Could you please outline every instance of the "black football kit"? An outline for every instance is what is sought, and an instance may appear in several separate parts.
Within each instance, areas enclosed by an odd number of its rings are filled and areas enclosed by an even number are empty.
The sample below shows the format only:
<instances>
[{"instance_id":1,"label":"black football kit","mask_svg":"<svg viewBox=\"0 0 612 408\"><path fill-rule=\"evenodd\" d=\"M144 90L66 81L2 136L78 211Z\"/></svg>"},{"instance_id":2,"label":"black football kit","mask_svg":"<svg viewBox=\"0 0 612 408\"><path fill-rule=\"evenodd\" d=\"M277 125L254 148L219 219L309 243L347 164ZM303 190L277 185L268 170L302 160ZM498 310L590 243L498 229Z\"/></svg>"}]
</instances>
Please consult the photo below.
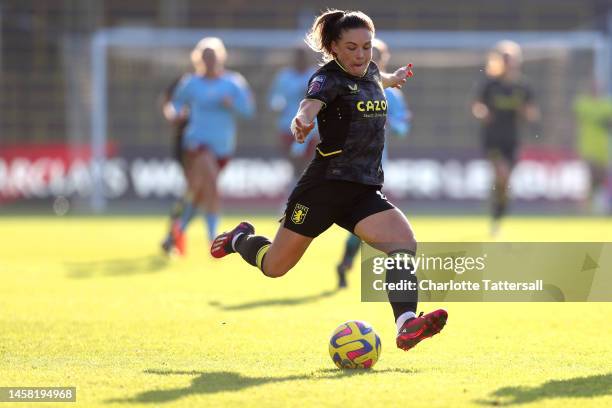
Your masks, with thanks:
<instances>
[{"instance_id":1,"label":"black football kit","mask_svg":"<svg viewBox=\"0 0 612 408\"><path fill-rule=\"evenodd\" d=\"M318 129L321 140L316 149L315 157L303 174L289 198L284 219L284 227L308 237L316 237L335 223L352 232L358 222L370 215L393 208L381 191L384 178L381 162L384 145L387 103L378 66L372 62L363 76L357 77L346 72L336 60L332 60L317 71L310 79L306 98L319 100L324 104L317 116Z\"/></svg>"}]
</instances>

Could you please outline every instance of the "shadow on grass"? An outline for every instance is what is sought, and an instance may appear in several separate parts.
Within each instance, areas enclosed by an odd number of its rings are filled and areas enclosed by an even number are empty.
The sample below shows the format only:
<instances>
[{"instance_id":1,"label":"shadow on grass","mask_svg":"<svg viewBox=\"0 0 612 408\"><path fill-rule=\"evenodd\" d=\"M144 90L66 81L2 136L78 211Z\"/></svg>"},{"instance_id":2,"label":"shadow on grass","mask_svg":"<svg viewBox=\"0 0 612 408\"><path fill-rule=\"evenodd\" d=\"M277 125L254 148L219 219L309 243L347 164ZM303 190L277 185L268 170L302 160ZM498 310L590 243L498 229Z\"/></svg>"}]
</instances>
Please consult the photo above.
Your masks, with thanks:
<instances>
[{"instance_id":1,"label":"shadow on grass","mask_svg":"<svg viewBox=\"0 0 612 408\"><path fill-rule=\"evenodd\" d=\"M129 276L141 274L150 274L159 272L167 267L169 261L168 258L162 255L151 255L135 258L111 259L107 260L84 262L66 262L65 266L68 271L68 277L74 279L83 279L104 276L108 277L117 276Z\"/></svg>"},{"instance_id":2,"label":"shadow on grass","mask_svg":"<svg viewBox=\"0 0 612 408\"><path fill-rule=\"evenodd\" d=\"M326 291L316 294L306 296L290 298L283 298L271 299L249 302L241 304L229 305L224 305L219 302L209 302L209 305L224 311L237 311L257 308L261 307L278 306L295 306L315 302L332 296L338 293L338 289Z\"/></svg>"},{"instance_id":3,"label":"shadow on grass","mask_svg":"<svg viewBox=\"0 0 612 408\"><path fill-rule=\"evenodd\" d=\"M311 380L315 381L340 379L348 377L368 375L375 375L383 373L402 373L413 374L417 372L413 370L389 369L385 370L349 370L327 369L315 371L307 374L274 377L270 376L262 377L250 377L234 372L225 371L213 372L162 370L144 370L146 374L169 376L179 375L196 376L187 387L145 391L129 398L107 400L106 403L162 403L171 402L192 395L203 395L224 392L236 392L252 387L268 384L304 380Z\"/></svg>"},{"instance_id":4,"label":"shadow on grass","mask_svg":"<svg viewBox=\"0 0 612 408\"><path fill-rule=\"evenodd\" d=\"M378 370L375 368L369 370L365 369L348 369L342 370L334 368L327 369L318 370L314 373L326 374L321 378L330 378L332 379L345 377L365 375L373 375L387 373L410 374L417 374L420 370L402 368L384 369Z\"/></svg>"},{"instance_id":5,"label":"shadow on grass","mask_svg":"<svg viewBox=\"0 0 612 408\"><path fill-rule=\"evenodd\" d=\"M497 406L505 406L529 403L546 399L557 398L589 398L612 395L612 373L596 375L585 377L580 377L563 380L553 380L534 387L503 387L491 393L491 398L487 400L477 400L476 402L482 405Z\"/></svg>"}]
</instances>

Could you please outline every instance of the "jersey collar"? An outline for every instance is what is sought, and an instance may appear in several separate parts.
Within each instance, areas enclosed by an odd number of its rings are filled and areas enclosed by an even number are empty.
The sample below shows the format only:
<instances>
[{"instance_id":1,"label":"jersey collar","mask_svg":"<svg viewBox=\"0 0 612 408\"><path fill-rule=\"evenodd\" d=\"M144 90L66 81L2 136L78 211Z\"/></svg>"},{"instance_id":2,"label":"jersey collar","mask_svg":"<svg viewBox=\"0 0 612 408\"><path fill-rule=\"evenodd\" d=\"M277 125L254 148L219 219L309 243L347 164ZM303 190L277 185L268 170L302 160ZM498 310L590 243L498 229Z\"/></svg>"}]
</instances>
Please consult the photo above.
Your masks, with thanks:
<instances>
[{"instance_id":1,"label":"jersey collar","mask_svg":"<svg viewBox=\"0 0 612 408\"><path fill-rule=\"evenodd\" d=\"M334 60L339 67L346 73L351 76L355 77L356 76L348 72L336 58L334 58ZM370 64L368 64L363 74L356 77L363 78L364 78L367 74L369 70Z\"/></svg>"}]
</instances>

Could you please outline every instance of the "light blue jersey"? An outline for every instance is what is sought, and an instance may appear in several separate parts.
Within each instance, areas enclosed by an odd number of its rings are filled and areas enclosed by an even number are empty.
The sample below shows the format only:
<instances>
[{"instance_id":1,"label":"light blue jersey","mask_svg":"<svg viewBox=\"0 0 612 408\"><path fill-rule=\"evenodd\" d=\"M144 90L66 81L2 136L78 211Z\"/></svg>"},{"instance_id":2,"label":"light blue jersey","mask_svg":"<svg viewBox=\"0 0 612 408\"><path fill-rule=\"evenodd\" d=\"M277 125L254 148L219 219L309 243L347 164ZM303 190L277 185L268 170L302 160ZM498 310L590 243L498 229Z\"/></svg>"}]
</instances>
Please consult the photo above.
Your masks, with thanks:
<instances>
[{"instance_id":1,"label":"light blue jersey","mask_svg":"<svg viewBox=\"0 0 612 408\"><path fill-rule=\"evenodd\" d=\"M300 104L306 92L309 80L315 71L312 67L303 72L299 72L293 68L283 68L277 75L273 83L269 96L269 105L272 110L280 112L280 115L277 124L279 130L286 133L290 133L290 125L293 118L297 112Z\"/></svg>"},{"instance_id":2,"label":"light blue jersey","mask_svg":"<svg viewBox=\"0 0 612 408\"><path fill-rule=\"evenodd\" d=\"M386 88L385 93L387 100L387 117L388 131L400 138L406 137L410 130L411 120L411 114L405 102L402 92L396 88Z\"/></svg>"},{"instance_id":3,"label":"light blue jersey","mask_svg":"<svg viewBox=\"0 0 612 408\"><path fill-rule=\"evenodd\" d=\"M406 137L410 130L411 124L411 114L405 102L402 92L396 88L385 88L385 95L387 99L387 117L386 136L393 134L402 139ZM388 158L387 150L388 143L386 141L383 153L383 164Z\"/></svg>"},{"instance_id":4,"label":"light blue jersey","mask_svg":"<svg viewBox=\"0 0 612 408\"><path fill-rule=\"evenodd\" d=\"M208 147L217 157L228 157L235 151L236 117L250 118L254 115L255 109L252 93L245 79L238 73L226 71L220 78L208 78L191 74L184 76L174 92L172 100L175 110L179 111L185 107L189 109L189 121L185 131L183 142L183 149L194 149L200 146ZM225 102L231 102L231 107L226 106Z\"/></svg>"},{"instance_id":5,"label":"light blue jersey","mask_svg":"<svg viewBox=\"0 0 612 408\"><path fill-rule=\"evenodd\" d=\"M309 80L317 69L312 67L303 72L298 71L293 68L283 68L277 75L273 83L269 96L269 105L272 110L280 112L277 124L279 131L286 135L291 135L290 125L299 108L299 106L306 93ZM310 133L302 143L292 142L289 152L290 156L297 157L305 155L312 140L317 136L315 118L315 130Z\"/></svg>"}]
</instances>

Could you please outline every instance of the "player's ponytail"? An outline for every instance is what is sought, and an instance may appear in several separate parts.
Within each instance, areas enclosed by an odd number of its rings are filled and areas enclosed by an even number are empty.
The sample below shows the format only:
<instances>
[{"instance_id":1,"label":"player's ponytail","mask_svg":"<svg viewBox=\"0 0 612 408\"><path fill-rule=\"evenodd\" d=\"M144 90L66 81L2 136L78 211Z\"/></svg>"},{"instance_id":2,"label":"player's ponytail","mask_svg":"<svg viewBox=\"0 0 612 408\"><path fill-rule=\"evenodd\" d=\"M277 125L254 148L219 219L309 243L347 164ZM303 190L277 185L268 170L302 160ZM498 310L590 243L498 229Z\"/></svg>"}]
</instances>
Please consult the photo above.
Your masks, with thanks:
<instances>
[{"instance_id":1,"label":"player's ponytail","mask_svg":"<svg viewBox=\"0 0 612 408\"><path fill-rule=\"evenodd\" d=\"M359 28L366 28L374 34L375 30L374 25L370 17L360 11L346 11L331 9L325 12L316 18L309 33L306 36L305 41L312 50L322 53L324 62L335 58L332 48L332 43L340 38L344 30Z\"/></svg>"}]
</instances>

